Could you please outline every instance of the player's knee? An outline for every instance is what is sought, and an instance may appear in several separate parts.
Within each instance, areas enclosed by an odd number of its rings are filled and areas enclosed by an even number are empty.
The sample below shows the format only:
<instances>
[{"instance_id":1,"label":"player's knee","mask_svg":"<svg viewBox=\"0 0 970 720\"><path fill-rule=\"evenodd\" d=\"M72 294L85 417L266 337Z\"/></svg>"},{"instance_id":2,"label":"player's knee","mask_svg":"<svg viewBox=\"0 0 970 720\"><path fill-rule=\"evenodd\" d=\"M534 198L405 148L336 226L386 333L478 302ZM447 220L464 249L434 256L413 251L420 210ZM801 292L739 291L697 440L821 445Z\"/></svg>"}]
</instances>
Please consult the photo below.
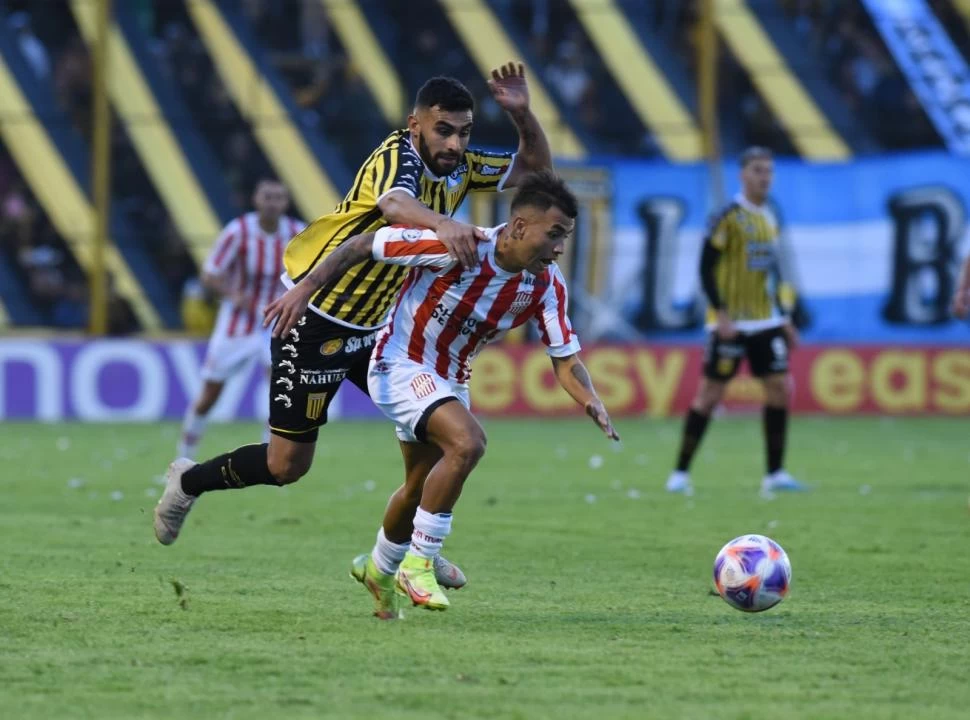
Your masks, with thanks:
<instances>
[{"instance_id":1,"label":"player's knee","mask_svg":"<svg viewBox=\"0 0 970 720\"><path fill-rule=\"evenodd\" d=\"M279 485L286 485L294 483L308 473L312 463L312 457L305 458L299 456L285 455L280 457L270 457L268 463L268 467L273 477Z\"/></svg>"},{"instance_id":2,"label":"player's knee","mask_svg":"<svg viewBox=\"0 0 970 720\"><path fill-rule=\"evenodd\" d=\"M454 439L451 449L451 453L455 460L465 471L469 472L474 468L485 453L487 443L487 439L483 430L478 428L464 432Z\"/></svg>"},{"instance_id":3,"label":"player's knee","mask_svg":"<svg viewBox=\"0 0 970 720\"><path fill-rule=\"evenodd\" d=\"M710 414L722 399L724 387L722 383L717 383L707 382L702 385L697 394L693 405L694 409L706 415Z\"/></svg>"},{"instance_id":4,"label":"player's knee","mask_svg":"<svg viewBox=\"0 0 970 720\"><path fill-rule=\"evenodd\" d=\"M771 406L780 407L786 407L789 403L790 397L789 384L786 376L773 376L766 379L764 383L765 395L766 403Z\"/></svg>"}]
</instances>

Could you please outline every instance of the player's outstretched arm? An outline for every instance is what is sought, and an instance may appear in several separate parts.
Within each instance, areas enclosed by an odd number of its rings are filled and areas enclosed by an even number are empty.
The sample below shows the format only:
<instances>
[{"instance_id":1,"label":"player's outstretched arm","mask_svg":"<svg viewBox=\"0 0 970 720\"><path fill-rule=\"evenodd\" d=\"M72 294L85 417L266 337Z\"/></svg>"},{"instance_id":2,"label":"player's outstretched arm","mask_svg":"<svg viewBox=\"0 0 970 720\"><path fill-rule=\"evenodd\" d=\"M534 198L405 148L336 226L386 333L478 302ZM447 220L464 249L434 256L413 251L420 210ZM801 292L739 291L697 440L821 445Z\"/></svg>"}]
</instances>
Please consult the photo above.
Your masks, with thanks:
<instances>
[{"instance_id":1,"label":"player's outstretched arm","mask_svg":"<svg viewBox=\"0 0 970 720\"><path fill-rule=\"evenodd\" d=\"M459 222L447 216L435 212L407 193L402 191L388 193L379 201L378 205L385 219L392 225L404 225L408 227L432 229L454 257L467 269L477 266L478 262L477 242L487 240L484 232L477 227Z\"/></svg>"},{"instance_id":2,"label":"player's outstretched arm","mask_svg":"<svg viewBox=\"0 0 970 720\"><path fill-rule=\"evenodd\" d=\"M318 264L301 280L280 297L265 308L263 326L268 327L275 322L273 333L274 337L282 337L295 327L306 312L310 299L316 291L334 279L341 276L354 266L368 259L372 255L375 233L366 233L350 238Z\"/></svg>"},{"instance_id":3,"label":"player's outstretched arm","mask_svg":"<svg viewBox=\"0 0 970 720\"><path fill-rule=\"evenodd\" d=\"M551 357L555 374L559 383L573 399L583 406L586 412L603 432L612 440L619 441L620 439L601 400L596 393L587 370L577 354L564 357Z\"/></svg>"},{"instance_id":4,"label":"player's outstretched arm","mask_svg":"<svg viewBox=\"0 0 970 720\"><path fill-rule=\"evenodd\" d=\"M552 156L548 140L538 120L531 110L528 88L523 64L510 62L492 71L487 84L498 105L506 111L516 128L519 135L519 143L514 164L504 183L504 187L514 187L519 179L529 173L552 167Z\"/></svg>"}]
</instances>

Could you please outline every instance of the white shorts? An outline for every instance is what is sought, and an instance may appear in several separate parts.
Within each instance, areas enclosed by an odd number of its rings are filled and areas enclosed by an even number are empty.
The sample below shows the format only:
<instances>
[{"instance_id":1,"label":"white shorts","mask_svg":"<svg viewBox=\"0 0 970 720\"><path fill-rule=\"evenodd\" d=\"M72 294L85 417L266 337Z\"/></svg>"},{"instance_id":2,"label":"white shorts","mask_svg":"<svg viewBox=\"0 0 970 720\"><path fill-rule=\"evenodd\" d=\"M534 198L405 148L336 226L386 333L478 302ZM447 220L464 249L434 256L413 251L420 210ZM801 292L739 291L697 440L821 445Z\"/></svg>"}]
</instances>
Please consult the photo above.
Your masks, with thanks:
<instances>
[{"instance_id":1,"label":"white shorts","mask_svg":"<svg viewBox=\"0 0 970 720\"><path fill-rule=\"evenodd\" d=\"M270 333L261 331L242 336L230 337L221 333L213 334L209 343L201 374L204 381L222 382L243 369L252 361L256 361L268 369L271 364Z\"/></svg>"},{"instance_id":2,"label":"white shorts","mask_svg":"<svg viewBox=\"0 0 970 720\"><path fill-rule=\"evenodd\" d=\"M432 369L407 359L398 359L393 362L386 359L376 362L372 358L368 374L368 389L373 402L396 426L397 437L404 442L426 442L424 425L431 410L449 400L456 399L470 409L468 386L442 378Z\"/></svg>"}]
</instances>

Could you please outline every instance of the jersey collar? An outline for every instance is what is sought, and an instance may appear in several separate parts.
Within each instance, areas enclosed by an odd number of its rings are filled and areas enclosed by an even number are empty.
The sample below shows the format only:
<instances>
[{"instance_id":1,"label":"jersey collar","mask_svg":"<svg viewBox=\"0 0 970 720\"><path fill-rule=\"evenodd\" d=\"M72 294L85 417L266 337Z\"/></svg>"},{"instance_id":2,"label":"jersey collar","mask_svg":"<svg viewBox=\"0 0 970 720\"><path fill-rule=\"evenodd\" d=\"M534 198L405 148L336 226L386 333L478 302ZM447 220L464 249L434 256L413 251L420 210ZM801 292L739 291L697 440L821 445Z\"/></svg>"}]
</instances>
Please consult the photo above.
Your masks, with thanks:
<instances>
[{"instance_id":1,"label":"jersey collar","mask_svg":"<svg viewBox=\"0 0 970 720\"><path fill-rule=\"evenodd\" d=\"M767 203L760 206L749 201L741 191L734 196L735 202L748 211L754 213L765 214L767 210Z\"/></svg>"}]
</instances>

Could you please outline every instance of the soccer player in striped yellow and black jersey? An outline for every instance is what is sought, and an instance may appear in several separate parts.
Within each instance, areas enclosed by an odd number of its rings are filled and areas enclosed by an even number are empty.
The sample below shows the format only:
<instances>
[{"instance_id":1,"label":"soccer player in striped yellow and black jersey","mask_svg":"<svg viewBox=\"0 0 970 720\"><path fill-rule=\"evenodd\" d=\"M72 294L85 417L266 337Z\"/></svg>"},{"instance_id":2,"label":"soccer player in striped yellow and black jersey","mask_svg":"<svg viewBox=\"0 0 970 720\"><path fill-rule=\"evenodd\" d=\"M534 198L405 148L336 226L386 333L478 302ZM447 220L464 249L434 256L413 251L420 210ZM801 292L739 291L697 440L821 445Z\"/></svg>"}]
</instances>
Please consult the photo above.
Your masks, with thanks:
<instances>
[{"instance_id":1,"label":"soccer player in striped yellow and black jersey","mask_svg":"<svg viewBox=\"0 0 970 720\"><path fill-rule=\"evenodd\" d=\"M794 304L794 291L781 277L778 259L777 222L767 203L774 173L772 153L767 148L751 147L741 157L741 192L715 218L704 240L700 269L701 283L709 305L707 320L709 338L705 353L702 379L685 422L681 447L676 468L667 481L667 490L673 492L692 492L688 467L710 421L711 414L722 398L728 381L737 373L742 359L746 357L752 374L762 382L765 396L763 420L766 449L766 473L762 482L762 492L803 489L783 468L787 431L790 382L788 356L797 343L797 333L790 319Z\"/></svg>"},{"instance_id":2,"label":"soccer player in striped yellow and black jersey","mask_svg":"<svg viewBox=\"0 0 970 720\"><path fill-rule=\"evenodd\" d=\"M551 168L551 153L545 134L531 110L523 65L510 63L493 71L488 84L496 103L505 110L520 134L517 152L492 153L468 148L473 122L473 97L456 78L433 77L420 88L406 128L393 132L366 158L344 200L330 213L317 219L291 241L285 252L283 283L292 288L313 268L349 238L390 225L429 228L465 268L478 264L477 241L487 239L478 228L455 221L451 216L470 192L497 192L511 187L530 172ZM260 485L285 485L299 480L311 467L319 427L326 423L328 406L343 380L348 379L366 393L368 364L375 338L405 280L406 268L367 260L304 299L307 309L298 326L281 338L273 337L270 397L271 443L245 446L197 465L181 458L169 468L167 487L155 512L155 535L164 545L174 542L192 504L202 492ZM402 504L413 503L412 516L420 498L402 497ZM460 584L446 577L445 586Z\"/></svg>"}]
</instances>

